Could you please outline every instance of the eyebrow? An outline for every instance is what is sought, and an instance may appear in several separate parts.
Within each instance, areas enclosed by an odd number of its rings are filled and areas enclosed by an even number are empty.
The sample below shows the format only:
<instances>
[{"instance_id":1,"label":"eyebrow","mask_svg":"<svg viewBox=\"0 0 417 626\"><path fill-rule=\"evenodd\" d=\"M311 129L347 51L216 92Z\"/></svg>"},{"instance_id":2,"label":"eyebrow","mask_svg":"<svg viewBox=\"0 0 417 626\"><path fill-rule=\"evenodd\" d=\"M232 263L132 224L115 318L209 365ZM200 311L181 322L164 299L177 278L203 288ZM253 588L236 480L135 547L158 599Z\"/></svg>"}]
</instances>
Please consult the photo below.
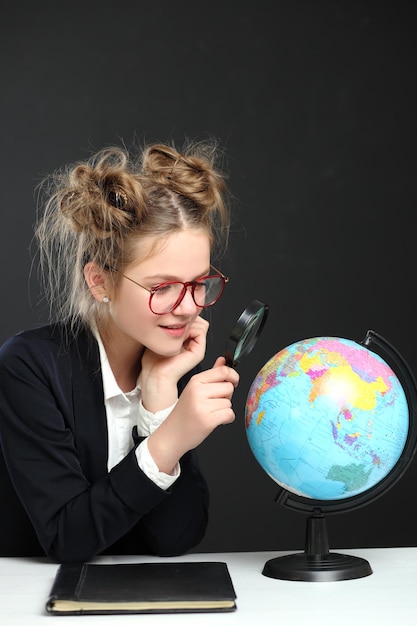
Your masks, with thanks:
<instances>
[{"instance_id":1,"label":"eyebrow","mask_svg":"<svg viewBox=\"0 0 417 626\"><path fill-rule=\"evenodd\" d=\"M159 283L166 282L174 282L178 281L183 282L189 282L187 281L181 281L177 276L165 274L164 275L158 274L159 275L146 276L141 279L143 281L154 281ZM199 274L194 278L189 281L197 280L203 277L211 275L211 266L203 273Z\"/></svg>"}]
</instances>

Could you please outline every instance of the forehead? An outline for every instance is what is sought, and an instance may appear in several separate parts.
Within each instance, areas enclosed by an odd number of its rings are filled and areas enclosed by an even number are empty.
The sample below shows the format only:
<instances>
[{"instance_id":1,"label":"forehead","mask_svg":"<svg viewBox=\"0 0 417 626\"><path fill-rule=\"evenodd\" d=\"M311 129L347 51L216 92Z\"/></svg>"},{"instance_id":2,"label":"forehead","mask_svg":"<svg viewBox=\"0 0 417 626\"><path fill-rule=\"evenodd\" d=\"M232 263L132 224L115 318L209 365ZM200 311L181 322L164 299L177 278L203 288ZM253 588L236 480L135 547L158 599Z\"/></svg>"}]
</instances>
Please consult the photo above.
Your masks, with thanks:
<instances>
[{"instance_id":1,"label":"forehead","mask_svg":"<svg viewBox=\"0 0 417 626\"><path fill-rule=\"evenodd\" d=\"M162 237L153 237L141 242L136 259L130 264L128 268L139 271L144 275L157 275L158 273L181 276L191 274L195 275L208 269L210 262L210 236L203 230L187 229Z\"/></svg>"}]
</instances>

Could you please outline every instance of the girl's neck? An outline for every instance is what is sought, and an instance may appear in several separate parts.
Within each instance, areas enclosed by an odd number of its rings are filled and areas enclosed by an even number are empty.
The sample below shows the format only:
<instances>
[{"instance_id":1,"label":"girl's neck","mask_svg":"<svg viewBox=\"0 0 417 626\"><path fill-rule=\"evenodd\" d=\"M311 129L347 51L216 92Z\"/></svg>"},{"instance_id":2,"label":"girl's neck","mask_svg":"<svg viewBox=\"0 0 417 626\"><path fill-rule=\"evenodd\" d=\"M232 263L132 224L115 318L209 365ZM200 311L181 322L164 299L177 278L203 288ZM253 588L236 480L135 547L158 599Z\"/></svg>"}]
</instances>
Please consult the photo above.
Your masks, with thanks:
<instances>
[{"instance_id":1,"label":"girl's neck","mask_svg":"<svg viewBox=\"0 0 417 626\"><path fill-rule=\"evenodd\" d=\"M141 369L141 360L144 349L144 347L125 338L117 338L112 337L101 329L100 334L111 369L118 385L123 392L128 392L135 388Z\"/></svg>"}]
</instances>

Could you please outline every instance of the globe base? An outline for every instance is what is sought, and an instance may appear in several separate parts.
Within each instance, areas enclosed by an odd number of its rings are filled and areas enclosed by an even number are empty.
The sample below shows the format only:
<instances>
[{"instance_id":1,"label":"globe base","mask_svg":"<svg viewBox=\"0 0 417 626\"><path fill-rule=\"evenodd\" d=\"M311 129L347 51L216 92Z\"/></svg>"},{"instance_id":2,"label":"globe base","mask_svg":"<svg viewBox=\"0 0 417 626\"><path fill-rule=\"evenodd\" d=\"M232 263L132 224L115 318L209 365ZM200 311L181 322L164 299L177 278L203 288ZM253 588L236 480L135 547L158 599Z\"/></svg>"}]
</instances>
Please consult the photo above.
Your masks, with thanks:
<instances>
[{"instance_id":1,"label":"globe base","mask_svg":"<svg viewBox=\"0 0 417 626\"><path fill-rule=\"evenodd\" d=\"M309 555L305 553L297 553L274 558L266 562L263 569L262 574L267 577L286 580L317 582L328 582L353 579L367 576L373 573L369 562L360 557L330 552L322 555Z\"/></svg>"}]
</instances>

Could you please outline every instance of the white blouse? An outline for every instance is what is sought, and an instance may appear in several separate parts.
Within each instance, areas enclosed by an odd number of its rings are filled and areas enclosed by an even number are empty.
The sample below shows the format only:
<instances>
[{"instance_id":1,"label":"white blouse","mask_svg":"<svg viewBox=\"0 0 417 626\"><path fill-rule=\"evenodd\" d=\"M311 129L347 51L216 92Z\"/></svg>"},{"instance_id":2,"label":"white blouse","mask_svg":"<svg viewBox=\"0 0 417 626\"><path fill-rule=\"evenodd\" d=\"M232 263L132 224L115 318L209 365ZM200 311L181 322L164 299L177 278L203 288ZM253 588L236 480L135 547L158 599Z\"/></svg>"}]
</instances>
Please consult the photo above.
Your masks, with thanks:
<instances>
[{"instance_id":1,"label":"white blouse","mask_svg":"<svg viewBox=\"0 0 417 626\"><path fill-rule=\"evenodd\" d=\"M133 390L125 393L119 388L109 363L102 341L98 332L94 332L99 348L108 431L108 467L109 471L127 455L134 445L132 434L133 427L137 426L138 435L147 437L161 424L175 407L176 403L166 409L153 413L146 410L141 401L141 390L139 381ZM180 467L177 463L174 473L170 475L160 472L148 449L146 437L136 448L136 456L139 467L153 482L163 489L168 489L180 475Z\"/></svg>"}]
</instances>

